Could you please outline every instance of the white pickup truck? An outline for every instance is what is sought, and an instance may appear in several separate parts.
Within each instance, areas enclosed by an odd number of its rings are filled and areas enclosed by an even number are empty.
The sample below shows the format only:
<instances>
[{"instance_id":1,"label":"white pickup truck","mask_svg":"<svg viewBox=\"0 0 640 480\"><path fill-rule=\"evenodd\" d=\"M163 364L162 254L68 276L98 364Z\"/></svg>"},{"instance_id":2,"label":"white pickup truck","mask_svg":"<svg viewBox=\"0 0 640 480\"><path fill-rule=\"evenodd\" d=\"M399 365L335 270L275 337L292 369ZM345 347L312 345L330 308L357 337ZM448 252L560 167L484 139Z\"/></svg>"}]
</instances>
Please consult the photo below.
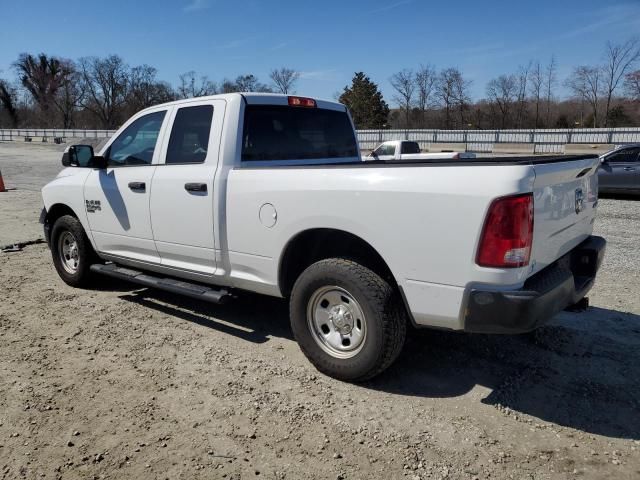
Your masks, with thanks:
<instances>
[{"instance_id":1,"label":"white pickup truck","mask_svg":"<svg viewBox=\"0 0 640 480\"><path fill-rule=\"evenodd\" d=\"M467 159L476 157L475 153L461 152L432 152L426 153L422 152L418 142L405 140L392 140L384 142L377 147L368 155L363 159L368 160L380 160L384 161L395 160L422 160L445 159Z\"/></svg>"},{"instance_id":2,"label":"white pickup truck","mask_svg":"<svg viewBox=\"0 0 640 480\"><path fill-rule=\"evenodd\" d=\"M348 381L365 381L388 367L401 352L408 325L474 332L516 333L532 330L563 309L581 301L592 285L604 254L605 240L591 235L597 207L597 156L378 162L362 162L350 115L342 104L300 97L254 93L211 96L169 103L141 111L124 124L96 156L90 146L70 146L63 156L64 170L42 190L44 207L41 218L57 272L67 284L83 288L104 275L216 303L234 299L243 289L289 299L292 331L304 353L321 372Z\"/></svg>"}]
</instances>

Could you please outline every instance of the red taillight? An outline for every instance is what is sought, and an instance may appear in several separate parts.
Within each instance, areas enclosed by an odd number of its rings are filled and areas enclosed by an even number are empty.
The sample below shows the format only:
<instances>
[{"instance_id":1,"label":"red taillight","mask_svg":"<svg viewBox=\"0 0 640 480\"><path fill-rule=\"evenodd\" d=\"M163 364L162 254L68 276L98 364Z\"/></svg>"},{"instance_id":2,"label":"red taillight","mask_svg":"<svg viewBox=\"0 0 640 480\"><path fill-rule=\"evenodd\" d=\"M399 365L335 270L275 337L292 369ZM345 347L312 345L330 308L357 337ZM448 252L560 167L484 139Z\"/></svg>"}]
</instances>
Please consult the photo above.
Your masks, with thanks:
<instances>
[{"instance_id":1,"label":"red taillight","mask_svg":"<svg viewBox=\"0 0 640 480\"><path fill-rule=\"evenodd\" d=\"M527 194L505 197L494 200L489 209L482 234L477 255L476 263L483 267L506 268L521 267L529 264L533 234L533 194Z\"/></svg>"},{"instance_id":2,"label":"red taillight","mask_svg":"<svg viewBox=\"0 0 640 480\"><path fill-rule=\"evenodd\" d=\"M300 97L294 96L288 96L288 102L289 106L310 107L316 107L316 101L311 98Z\"/></svg>"}]
</instances>

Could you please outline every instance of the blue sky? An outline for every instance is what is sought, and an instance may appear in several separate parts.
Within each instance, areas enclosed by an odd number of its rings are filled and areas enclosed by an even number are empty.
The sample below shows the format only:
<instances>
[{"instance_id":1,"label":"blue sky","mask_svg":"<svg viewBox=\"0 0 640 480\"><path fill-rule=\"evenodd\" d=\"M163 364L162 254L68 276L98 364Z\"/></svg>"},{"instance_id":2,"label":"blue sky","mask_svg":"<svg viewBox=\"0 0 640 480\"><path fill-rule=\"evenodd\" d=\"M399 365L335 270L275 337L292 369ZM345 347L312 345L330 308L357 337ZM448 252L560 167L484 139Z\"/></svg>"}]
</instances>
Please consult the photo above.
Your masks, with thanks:
<instances>
[{"instance_id":1,"label":"blue sky","mask_svg":"<svg viewBox=\"0 0 640 480\"><path fill-rule=\"evenodd\" d=\"M494 1L358 0L281 1L175 0L140 1L136 0L68 0L64 2L0 0L0 77L14 77L11 65L21 52L46 53L74 59L84 56L119 54L131 65L147 63L158 68L159 78L175 84L180 73L194 70L217 81L246 73L254 73L265 83L272 67L288 66L303 72L297 87L298 93L330 99L349 83L354 71L363 71L379 84L388 102L393 103L389 77L396 71L429 63L439 68L457 66L471 81L474 99L484 97L486 82L499 74L513 72L521 65L537 59L547 62L553 53L559 62L559 75L562 79L576 65L600 62L606 41L622 41L640 33L640 1L575 0Z\"/></svg>"}]
</instances>

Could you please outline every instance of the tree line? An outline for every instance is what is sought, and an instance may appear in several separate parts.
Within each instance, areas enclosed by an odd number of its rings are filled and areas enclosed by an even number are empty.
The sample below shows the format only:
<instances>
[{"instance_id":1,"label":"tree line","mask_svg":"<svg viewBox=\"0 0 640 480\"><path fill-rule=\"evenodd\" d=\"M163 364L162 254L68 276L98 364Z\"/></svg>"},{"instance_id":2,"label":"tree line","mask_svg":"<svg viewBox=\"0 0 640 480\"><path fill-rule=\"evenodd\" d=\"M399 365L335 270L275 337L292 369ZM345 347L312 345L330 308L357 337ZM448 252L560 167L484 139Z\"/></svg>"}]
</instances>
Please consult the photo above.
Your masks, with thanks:
<instances>
[{"instance_id":1,"label":"tree line","mask_svg":"<svg viewBox=\"0 0 640 480\"><path fill-rule=\"evenodd\" d=\"M13 83L0 77L0 126L9 127L89 128L114 129L137 111L158 104L174 100L221 93L242 92L270 92L291 93L300 75L298 71L284 67L272 70L269 84L262 83L254 74L241 75L232 80L228 79L217 82L191 71L182 74L176 87L158 79L156 68L145 64L131 67L118 54L105 57L85 57L75 61L41 53L37 55L22 53L13 65L16 77Z\"/></svg>"},{"instance_id":2,"label":"tree line","mask_svg":"<svg viewBox=\"0 0 640 480\"><path fill-rule=\"evenodd\" d=\"M558 78L558 61L553 55L545 64L536 59L518 67L516 71L499 75L486 84L484 97L474 101L471 94L473 83L458 67L437 68L429 63L395 72L389 79L396 108L390 108L377 85L363 72L356 72L352 80L335 98L349 107L357 128L509 129L640 126L640 41L634 38L618 44L606 43L601 64L575 66L565 80ZM14 81L0 78L0 127L115 128L138 110L168 101L229 92L267 92L294 93L301 72L285 67L271 70L268 83L263 83L252 73L216 82L194 71L184 72L175 86L158 79L157 70L150 65L130 66L119 56L85 57L75 61L42 53L38 55L24 53L13 63ZM568 95L557 95L561 86Z\"/></svg>"},{"instance_id":3,"label":"tree line","mask_svg":"<svg viewBox=\"0 0 640 480\"><path fill-rule=\"evenodd\" d=\"M553 55L546 65L534 59L519 67L516 72L502 74L490 80L486 85L485 97L475 102L470 101L471 80L467 79L459 69L452 67L437 71L433 65L422 65L415 69L405 69L392 75L390 81L398 109L391 112L388 123L397 128L460 128L493 129L600 127L640 126L640 70L636 69L640 60L640 41L634 38L619 44L607 43L601 64L576 66L561 84L558 77L558 63ZM570 94L560 99L556 93L562 85Z\"/></svg>"}]
</instances>

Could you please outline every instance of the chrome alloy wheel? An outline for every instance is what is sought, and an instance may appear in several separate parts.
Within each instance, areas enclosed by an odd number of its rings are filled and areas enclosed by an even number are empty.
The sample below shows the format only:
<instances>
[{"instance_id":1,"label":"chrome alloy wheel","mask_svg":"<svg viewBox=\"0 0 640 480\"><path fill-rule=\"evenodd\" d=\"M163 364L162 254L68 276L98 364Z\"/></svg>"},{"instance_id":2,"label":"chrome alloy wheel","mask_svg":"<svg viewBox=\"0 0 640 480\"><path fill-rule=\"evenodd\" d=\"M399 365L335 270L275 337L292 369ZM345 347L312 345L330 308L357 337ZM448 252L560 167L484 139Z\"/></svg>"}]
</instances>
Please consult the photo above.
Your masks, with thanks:
<instances>
[{"instance_id":1,"label":"chrome alloy wheel","mask_svg":"<svg viewBox=\"0 0 640 480\"><path fill-rule=\"evenodd\" d=\"M366 336L366 320L362 309L353 296L343 288L336 286L326 286L316 290L310 298L307 308L307 320L309 329L316 343L327 353L333 357L343 359L352 358L362 350Z\"/></svg>"},{"instance_id":2,"label":"chrome alloy wheel","mask_svg":"<svg viewBox=\"0 0 640 480\"><path fill-rule=\"evenodd\" d=\"M76 240L72 233L68 231L63 231L58 238L58 254L62 265L66 272L73 275L78 271L79 263L80 262L79 257L78 245Z\"/></svg>"}]
</instances>

